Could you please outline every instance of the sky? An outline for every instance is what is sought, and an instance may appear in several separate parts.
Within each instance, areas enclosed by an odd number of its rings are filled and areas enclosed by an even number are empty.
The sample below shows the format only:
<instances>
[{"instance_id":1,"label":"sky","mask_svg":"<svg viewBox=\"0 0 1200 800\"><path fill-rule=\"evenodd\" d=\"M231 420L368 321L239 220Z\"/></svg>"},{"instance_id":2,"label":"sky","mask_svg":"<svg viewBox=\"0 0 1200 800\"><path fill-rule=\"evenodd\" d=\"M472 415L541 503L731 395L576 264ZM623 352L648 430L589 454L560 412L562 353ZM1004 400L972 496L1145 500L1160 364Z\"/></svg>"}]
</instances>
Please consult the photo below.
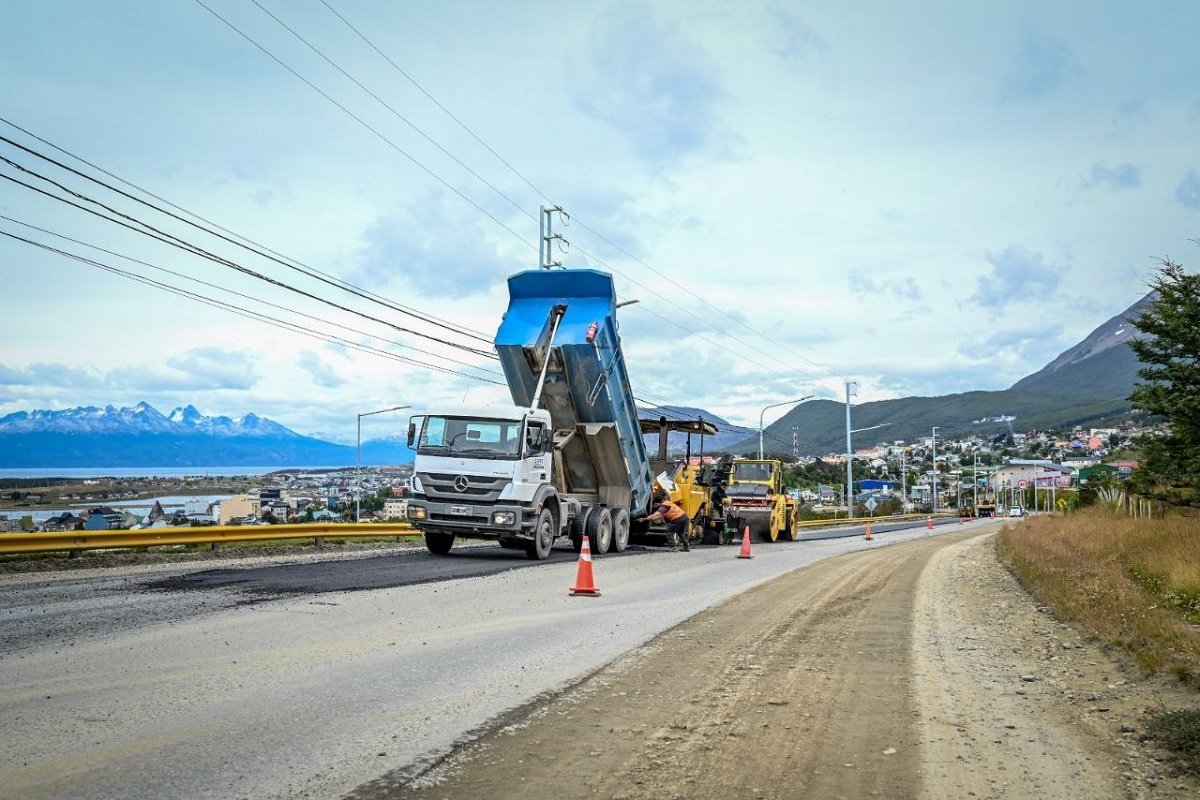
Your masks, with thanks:
<instances>
[{"instance_id":1,"label":"sky","mask_svg":"<svg viewBox=\"0 0 1200 800\"><path fill-rule=\"evenodd\" d=\"M540 207L563 207L550 217L555 261L613 273L621 306L618 319L633 391L642 402L698 407L750 428L783 415L788 401L811 395L841 401L854 381L853 402L1008 388L1142 298L1162 258L1200 262L1200 51L1194 45L1200 5L1181 2L673 2L385 2L381 0L50 0L6 5L0 33L0 268L5 294L0 351L0 413L148 402L164 413L189 403L207 415L259 414L301 433L346 442L397 433L411 414L448 402L508 398L490 343L506 305L506 277L539 266ZM359 416L405 404L411 411Z\"/></svg>"}]
</instances>

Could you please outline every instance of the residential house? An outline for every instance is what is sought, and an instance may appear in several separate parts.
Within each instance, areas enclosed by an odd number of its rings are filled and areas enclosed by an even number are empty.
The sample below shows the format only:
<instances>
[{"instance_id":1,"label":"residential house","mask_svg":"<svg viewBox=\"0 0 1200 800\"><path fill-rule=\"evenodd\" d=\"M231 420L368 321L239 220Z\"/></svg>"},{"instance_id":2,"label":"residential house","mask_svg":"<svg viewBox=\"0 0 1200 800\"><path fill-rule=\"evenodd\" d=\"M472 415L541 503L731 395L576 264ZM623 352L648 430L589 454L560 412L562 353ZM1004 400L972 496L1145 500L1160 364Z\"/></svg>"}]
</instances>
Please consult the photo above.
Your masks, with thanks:
<instances>
[{"instance_id":1,"label":"residential house","mask_svg":"<svg viewBox=\"0 0 1200 800\"><path fill-rule=\"evenodd\" d=\"M63 512L62 514L50 517L43 521L41 525L41 530L45 532L62 532L73 531L80 527L83 522L82 518L76 516L69 512Z\"/></svg>"}]
</instances>

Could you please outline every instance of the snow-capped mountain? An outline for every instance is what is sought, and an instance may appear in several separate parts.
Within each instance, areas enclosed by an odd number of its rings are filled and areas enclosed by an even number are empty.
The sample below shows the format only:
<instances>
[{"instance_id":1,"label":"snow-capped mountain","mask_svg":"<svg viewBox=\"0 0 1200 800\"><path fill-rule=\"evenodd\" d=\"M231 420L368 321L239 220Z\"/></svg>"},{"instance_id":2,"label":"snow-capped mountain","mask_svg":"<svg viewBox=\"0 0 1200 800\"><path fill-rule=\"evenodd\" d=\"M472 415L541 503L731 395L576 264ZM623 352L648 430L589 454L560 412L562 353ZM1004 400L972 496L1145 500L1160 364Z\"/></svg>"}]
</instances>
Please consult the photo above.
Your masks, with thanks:
<instances>
[{"instance_id":1,"label":"snow-capped mountain","mask_svg":"<svg viewBox=\"0 0 1200 800\"><path fill-rule=\"evenodd\" d=\"M235 436L272 436L291 437L300 435L287 428L266 418L250 413L234 418L223 416L210 417L202 414L192 405L174 409L167 419L194 431L220 437Z\"/></svg>"},{"instance_id":2,"label":"snow-capped mountain","mask_svg":"<svg viewBox=\"0 0 1200 800\"><path fill-rule=\"evenodd\" d=\"M206 416L191 405L175 409L166 417L144 401L132 407L82 407L73 409L20 411L0 418L0 468L59 467L284 466L347 466L356 462L356 448L301 435L272 420L250 413L238 417ZM402 446L372 447L361 460L365 465L400 463L411 460L410 450Z\"/></svg>"},{"instance_id":3,"label":"snow-capped mountain","mask_svg":"<svg viewBox=\"0 0 1200 800\"><path fill-rule=\"evenodd\" d=\"M199 433L218 437L253 436L276 437L296 437L300 435L279 424L251 413L234 419L225 416L209 417L202 414L192 405L174 410L166 417L147 403L140 402L132 407L92 406L58 410L36 410L29 412L17 412L0 418L0 433L36 432L51 433L126 433L130 434L169 433L184 435Z\"/></svg>"}]
</instances>

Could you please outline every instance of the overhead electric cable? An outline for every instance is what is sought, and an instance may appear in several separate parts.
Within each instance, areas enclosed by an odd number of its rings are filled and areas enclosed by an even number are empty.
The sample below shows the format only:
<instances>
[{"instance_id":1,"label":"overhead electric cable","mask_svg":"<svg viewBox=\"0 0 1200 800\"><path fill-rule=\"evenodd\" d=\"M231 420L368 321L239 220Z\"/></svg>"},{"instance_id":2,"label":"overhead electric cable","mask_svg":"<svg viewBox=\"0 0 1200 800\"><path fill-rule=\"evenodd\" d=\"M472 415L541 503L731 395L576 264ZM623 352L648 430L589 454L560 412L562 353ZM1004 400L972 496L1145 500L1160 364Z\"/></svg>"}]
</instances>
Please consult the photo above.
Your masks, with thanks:
<instances>
[{"instance_id":1,"label":"overhead electric cable","mask_svg":"<svg viewBox=\"0 0 1200 800\"><path fill-rule=\"evenodd\" d=\"M529 187L547 202L546 194L527 178L508 161L490 146L410 75L390 58L355 26L325 0L319 0L323 5L338 18L365 43L389 64L474 139Z\"/></svg>"},{"instance_id":2,"label":"overhead electric cable","mask_svg":"<svg viewBox=\"0 0 1200 800\"><path fill-rule=\"evenodd\" d=\"M431 175L436 178L444 184L453 189L450 185L422 164L418 162L410 155L401 149L376 129L361 119L342 104L335 100L330 95L302 76L295 70L289 66L244 32L223 17L222 17L210 8L201 0L194 0L199 4L249 42L315 91L316 91L356 121L365 127L371 132L427 171ZM290 33L319 55L319 56L330 64L342 74L353 82L386 108L431 141L428 136L414 126L404 118L397 113L375 93L368 89L359 81L351 76L343 69L326 56L318 49L311 44L279 19L264 8L255 0L250 0ZM436 146L452 158L457 163L465 168L474 176L494 191L520 211L521 209L519 205L489 182L484 179L458 159L452 155L441 145L434 142ZM701 337L706 341L718 348L723 349L740 358L762 368L773 372L777 375L786 379L792 379L772 367L764 365L759 362L754 361L736 353L723 343L714 341L705 337ZM608 264L605 264L602 259L589 253L581 248L577 248L583 253L605 265L608 269L641 287L650 290L642 284ZM487 212L460 192L456 190L454 190L460 197L468 202L477 209L499 224L507 230L520 238L512 229L502 223L494 216ZM716 332L724 336L735 340L752 349L765 355L767 354L759 348L727 333L719 330L712 323L705 320L706 324ZM688 316L696 316L678 304L668 300L667 302ZM678 286L679 284L653 269L660 277ZM736 324L745 325L734 318L730 317ZM691 335L701 336L693 331ZM809 373L805 373L812 377L816 377ZM367 40L359 33L360 37ZM685 289L690 294L696 295ZM592 228L586 228L591 232ZM639 262L646 266L643 262ZM705 302L702 298L698 298Z\"/></svg>"},{"instance_id":3,"label":"overhead electric cable","mask_svg":"<svg viewBox=\"0 0 1200 800\"><path fill-rule=\"evenodd\" d=\"M249 0L293 36L345 77L374 99L394 116L403 122L418 134L495 193L505 200L519 212L536 221L536 217L522 206L466 164L399 112L381 97L354 77L291 27L256 0Z\"/></svg>"},{"instance_id":4,"label":"overhead electric cable","mask_svg":"<svg viewBox=\"0 0 1200 800\"><path fill-rule=\"evenodd\" d=\"M194 254L241 273L340 310L409 334L488 358L499 358L494 353L477 349L419 332L342 305L299 288L262 274L158 229L147 223L115 210L95 199L69 189L50 178L0 155L0 160L23 172L34 176L77 198L97 206L122 219L114 219L67 199L7 175L0 174L0 178L25 187L45 196L164 243ZM127 219L146 230L121 220Z\"/></svg>"},{"instance_id":5,"label":"overhead electric cable","mask_svg":"<svg viewBox=\"0 0 1200 800\"><path fill-rule=\"evenodd\" d=\"M121 269L39 242L6 231L0 230L1 235L114 274L208 305L224 309L243 317L250 318L286 330L319 339L328 343L340 344L353 349L447 374L502 386L506 384L420 361L284 321L275 319L254 311L230 304Z\"/></svg>"},{"instance_id":6,"label":"overhead electric cable","mask_svg":"<svg viewBox=\"0 0 1200 800\"><path fill-rule=\"evenodd\" d=\"M427 90L406 71L380 49L376 44L325 0L319 1L369 47L388 63L392 68L407 80L491 154L536 193L544 202L553 204L545 192L534 184ZM813 361L795 350L764 335L745 322L736 318L679 282L657 270L575 216L580 226L604 242L731 321L737 326L748 330L757 336L778 346L817 368L827 375L833 374L829 368ZM720 332L725 336L763 355L769 355L758 346L726 332ZM636 283L628 276L576 245L580 252L592 258L616 273ZM377 96L331 61L333 66L374 97ZM676 308L691 316L695 315L676 304ZM328 61L330 60L315 48L311 48ZM463 164L457 158L447 153L456 163ZM483 183L494 189L490 183L480 177ZM496 190L503 198L512 202L506 195ZM445 153L445 148L434 142ZM261 6L257 0L251 0L257 5ZM391 108L380 100L384 107ZM808 372L809 377L818 377ZM718 345L727 350L723 345Z\"/></svg>"},{"instance_id":7,"label":"overhead electric cable","mask_svg":"<svg viewBox=\"0 0 1200 800\"><path fill-rule=\"evenodd\" d=\"M392 302L307 266L296 266L300 262L288 263L273 255L256 249L155 205L26 146L0 134L0 140L33 156L166 216L290 269L342 290L457 334L488 343L491 341L480 333L408 308ZM190 211L179 209L192 216ZM99 170L107 174L112 175L104 170Z\"/></svg>"},{"instance_id":8,"label":"overhead electric cable","mask_svg":"<svg viewBox=\"0 0 1200 800\"><path fill-rule=\"evenodd\" d=\"M266 305L274 310L286 312L334 327L345 331L392 345L407 349L476 370L497 378L503 378L500 374L482 367L441 354L432 353L402 342L391 340L329 320L286 306L282 306L275 303L153 264L149 262L116 252L24 221L0 214L0 219L84 247L194 283L244 299ZM413 361L422 365L426 363Z\"/></svg>"},{"instance_id":9,"label":"overhead electric cable","mask_svg":"<svg viewBox=\"0 0 1200 800\"><path fill-rule=\"evenodd\" d=\"M352 118L386 144L419 168L512 235L535 250L540 249L535 245L451 184L397 145L360 117L347 108L258 43L232 23L217 13L201 0L193 0L240 36L283 68Z\"/></svg>"}]
</instances>

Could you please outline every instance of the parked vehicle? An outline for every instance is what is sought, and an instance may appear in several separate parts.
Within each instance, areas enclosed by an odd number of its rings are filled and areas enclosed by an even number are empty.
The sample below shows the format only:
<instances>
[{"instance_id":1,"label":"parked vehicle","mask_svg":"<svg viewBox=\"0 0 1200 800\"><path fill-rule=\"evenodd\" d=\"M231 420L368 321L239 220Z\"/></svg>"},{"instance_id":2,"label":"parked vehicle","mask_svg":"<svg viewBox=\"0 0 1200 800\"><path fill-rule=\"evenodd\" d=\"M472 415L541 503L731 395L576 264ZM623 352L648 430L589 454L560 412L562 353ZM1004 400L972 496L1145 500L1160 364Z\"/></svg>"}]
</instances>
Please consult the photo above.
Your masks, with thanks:
<instances>
[{"instance_id":1,"label":"parked vehicle","mask_svg":"<svg viewBox=\"0 0 1200 800\"><path fill-rule=\"evenodd\" d=\"M1025 515L1025 511L1024 508L1017 506L1011 506L1008 511L1008 517L1021 517Z\"/></svg>"}]
</instances>

